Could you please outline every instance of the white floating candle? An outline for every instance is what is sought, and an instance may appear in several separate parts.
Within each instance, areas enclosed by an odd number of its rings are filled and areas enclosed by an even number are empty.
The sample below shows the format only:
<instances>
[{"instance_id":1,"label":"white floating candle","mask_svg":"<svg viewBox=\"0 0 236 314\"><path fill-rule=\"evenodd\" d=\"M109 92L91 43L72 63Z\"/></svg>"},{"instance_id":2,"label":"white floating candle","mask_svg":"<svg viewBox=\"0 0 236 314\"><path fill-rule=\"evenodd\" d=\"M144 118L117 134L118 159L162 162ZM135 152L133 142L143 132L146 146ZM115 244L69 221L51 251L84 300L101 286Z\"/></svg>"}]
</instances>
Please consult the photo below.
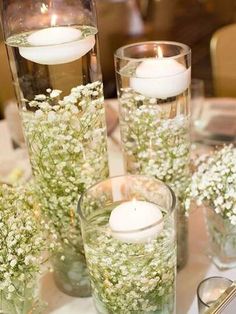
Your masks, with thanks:
<instances>
[{"instance_id":1,"label":"white floating candle","mask_svg":"<svg viewBox=\"0 0 236 314\"><path fill-rule=\"evenodd\" d=\"M162 220L163 216L161 211L159 207L155 204L144 201L138 201L134 200L134 201L125 202L114 208L110 215L109 224L113 237L127 243L144 243L155 238L159 234L163 228L163 224Z\"/></svg>"},{"instance_id":2,"label":"white floating candle","mask_svg":"<svg viewBox=\"0 0 236 314\"><path fill-rule=\"evenodd\" d=\"M91 35L85 38L81 39L82 35L81 31L75 28L71 27L52 27L40 30L33 33L28 37L28 42L32 47L20 47L19 52L21 56L29 60L40 64L49 65L53 65L66 63L74 61L80 58L93 48L95 44L95 36Z\"/></svg>"},{"instance_id":3,"label":"white floating candle","mask_svg":"<svg viewBox=\"0 0 236 314\"><path fill-rule=\"evenodd\" d=\"M165 99L169 97L177 96L183 92L188 88L190 84L191 72L190 68L188 69L182 64L171 58L163 58L162 54L158 48L159 54L158 52L159 57L155 58L148 58L142 62L136 69L135 76L130 79L130 84L133 89L137 92L147 97Z\"/></svg>"}]
</instances>

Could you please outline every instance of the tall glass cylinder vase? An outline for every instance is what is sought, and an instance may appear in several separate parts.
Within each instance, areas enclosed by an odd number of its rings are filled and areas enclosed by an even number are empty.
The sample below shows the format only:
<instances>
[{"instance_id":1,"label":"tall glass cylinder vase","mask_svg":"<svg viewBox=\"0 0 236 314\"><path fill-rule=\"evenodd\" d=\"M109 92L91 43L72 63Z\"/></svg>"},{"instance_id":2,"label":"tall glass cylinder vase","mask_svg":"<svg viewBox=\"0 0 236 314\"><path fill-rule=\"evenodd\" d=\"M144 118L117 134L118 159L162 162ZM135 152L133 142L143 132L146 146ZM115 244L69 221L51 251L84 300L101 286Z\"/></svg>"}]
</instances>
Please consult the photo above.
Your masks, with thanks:
<instances>
[{"instance_id":1,"label":"tall glass cylinder vase","mask_svg":"<svg viewBox=\"0 0 236 314\"><path fill-rule=\"evenodd\" d=\"M178 247L178 267L182 268L186 263L188 254L188 222L185 207L186 192L190 179L189 157L190 151L190 142L189 127L190 123L189 104L189 88L191 79L190 56L190 49L183 44L171 42L146 42L129 45L116 50L115 59L118 95L120 106L120 120L122 147L127 173L151 175L164 181L172 187L178 199L177 221Z\"/></svg>"},{"instance_id":2,"label":"tall glass cylinder vase","mask_svg":"<svg viewBox=\"0 0 236 314\"><path fill-rule=\"evenodd\" d=\"M176 248L175 215L175 196L171 189L162 182L152 177L127 175L125 176L111 178L94 185L85 192L80 199L78 207L82 228L87 263L91 281L94 301L97 311L102 314L113 313L168 314L175 314Z\"/></svg>"},{"instance_id":3,"label":"tall glass cylinder vase","mask_svg":"<svg viewBox=\"0 0 236 314\"><path fill-rule=\"evenodd\" d=\"M53 259L55 280L58 286L62 291L75 296L86 296L90 294L90 289L85 262L79 221L75 211L76 204L79 196L87 187L99 180L106 178L108 174L105 121L103 102L103 90L100 67L98 56L96 16L93 0L46 0L42 2L31 0L14 1L2 0L2 23L13 77L13 81L18 100L34 176L38 187L38 194L43 206L44 213L53 225L53 229L55 233L58 250Z\"/></svg>"}]
</instances>

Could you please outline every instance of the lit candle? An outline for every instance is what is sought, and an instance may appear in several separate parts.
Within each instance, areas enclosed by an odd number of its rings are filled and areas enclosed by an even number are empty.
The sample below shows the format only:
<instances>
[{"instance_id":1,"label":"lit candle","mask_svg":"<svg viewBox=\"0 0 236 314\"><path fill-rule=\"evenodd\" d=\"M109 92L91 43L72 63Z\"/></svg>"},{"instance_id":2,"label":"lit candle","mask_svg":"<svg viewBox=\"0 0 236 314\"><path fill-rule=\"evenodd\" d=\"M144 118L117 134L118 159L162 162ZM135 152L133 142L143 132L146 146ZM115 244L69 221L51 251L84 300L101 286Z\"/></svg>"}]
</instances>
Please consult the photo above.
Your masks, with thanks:
<instances>
[{"instance_id":1,"label":"lit candle","mask_svg":"<svg viewBox=\"0 0 236 314\"><path fill-rule=\"evenodd\" d=\"M57 26L59 27L54 26L56 22L56 17L54 14L52 17L52 27L40 30L33 33L27 38L30 47L20 47L19 52L21 56L29 60L40 64L49 65L53 65L66 63L74 61L80 58L93 48L95 44L95 36L91 35L85 38L81 38L83 33L78 29L71 27Z\"/></svg>"},{"instance_id":2,"label":"lit candle","mask_svg":"<svg viewBox=\"0 0 236 314\"><path fill-rule=\"evenodd\" d=\"M109 224L113 237L127 243L144 243L157 237L163 228L162 213L159 207L155 204L144 201L140 201L132 200L134 201L125 202L121 204L114 208L110 215Z\"/></svg>"},{"instance_id":3,"label":"lit candle","mask_svg":"<svg viewBox=\"0 0 236 314\"><path fill-rule=\"evenodd\" d=\"M172 58L163 58L162 50L158 47L158 58L148 58L142 62L136 69L135 76L131 78L130 83L131 87L137 92L147 97L165 99L169 97L177 96L183 92L189 87L190 83L191 72L190 68L188 69L182 64L178 62Z\"/></svg>"}]
</instances>

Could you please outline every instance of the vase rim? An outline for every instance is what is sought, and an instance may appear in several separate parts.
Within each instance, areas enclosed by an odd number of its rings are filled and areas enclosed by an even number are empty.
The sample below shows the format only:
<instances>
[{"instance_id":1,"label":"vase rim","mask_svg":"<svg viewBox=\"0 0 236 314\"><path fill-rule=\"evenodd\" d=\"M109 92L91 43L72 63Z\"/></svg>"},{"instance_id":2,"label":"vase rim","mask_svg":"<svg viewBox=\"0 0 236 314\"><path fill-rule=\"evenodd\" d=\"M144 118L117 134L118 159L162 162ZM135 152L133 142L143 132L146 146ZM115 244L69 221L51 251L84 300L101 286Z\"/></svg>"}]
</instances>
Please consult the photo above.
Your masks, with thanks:
<instances>
[{"instance_id":1,"label":"vase rim","mask_svg":"<svg viewBox=\"0 0 236 314\"><path fill-rule=\"evenodd\" d=\"M121 234L129 234L138 232L142 232L159 225L165 222L172 215L175 210L176 206L176 198L175 194L169 185L168 185L162 181L153 177L145 175L131 175L128 174L124 175L114 176L98 182L91 186L86 190L82 193L79 199L77 208L79 216L81 220L82 221L87 224L92 224L87 220L82 211L82 205L81 207L84 198L87 192L102 183L111 182L111 180L126 178L145 178L154 181L163 185L169 193L169 195L171 198L171 203L168 209L168 213L162 218L155 222L150 225L140 228L124 231L118 231L114 230L114 232L118 232ZM106 226L97 226L96 224L96 228L101 230L105 230ZM156 203L150 201L150 204L151 203L158 205Z\"/></svg>"},{"instance_id":2,"label":"vase rim","mask_svg":"<svg viewBox=\"0 0 236 314\"><path fill-rule=\"evenodd\" d=\"M131 57L125 56L124 50L135 47L136 46L144 46L142 47L154 46L156 50L157 46L165 45L178 47L182 49L182 51L178 53L173 55L174 56L163 57L163 59L178 59L180 58L191 54L191 48L187 45L179 42L171 41L145 41L143 42L138 42L131 44L126 45L121 47L116 50L114 54L116 58L129 61L140 61L147 60L147 57L140 58L136 57Z\"/></svg>"}]
</instances>

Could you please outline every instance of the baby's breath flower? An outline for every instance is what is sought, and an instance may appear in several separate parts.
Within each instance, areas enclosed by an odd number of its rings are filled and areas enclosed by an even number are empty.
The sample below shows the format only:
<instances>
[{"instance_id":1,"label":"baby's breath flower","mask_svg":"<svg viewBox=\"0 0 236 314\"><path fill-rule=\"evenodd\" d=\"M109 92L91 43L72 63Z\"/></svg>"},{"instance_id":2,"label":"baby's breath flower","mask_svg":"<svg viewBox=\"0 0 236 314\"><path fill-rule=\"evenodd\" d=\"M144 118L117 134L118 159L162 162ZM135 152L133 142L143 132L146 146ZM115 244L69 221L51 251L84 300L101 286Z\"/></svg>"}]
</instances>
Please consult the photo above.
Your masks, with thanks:
<instances>
[{"instance_id":1,"label":"baby's breath flower","mask_svg":"<svg viewBox=\"0 0 236 314\"><path fill-rule=\"evenodd\" d=\"M104 113L102 84L98 81L84 86L79 86L72 89L70 94L59 100L62 91L47 89L47 95L37 95L33 101L37 104L37 111L23 111L22 115L25 132L28 141L30 158L36 183L38 190L37 192L42 204L44 217L49 221L50 228L45 224L45 230L51 229L52 236L55 241L50 245L50 249L57 250L60 243L63 246L69 246L73 252L83 253L82 242L79 220L76 211L77 201L82 192L90 185L108 176L108 168L106 142L105 115ZM30 258L26 258L25 263L31 265L32 263ZM25 228L31 228L31 225Z\"/></svg>"},{"instance_id":2,"label":"baby's breath flower","mask_svg":"<svg viewBox=\"0 0 236 314\"><path fill-rule=\"evenodd\" d=\"M50 96L51 98L55 98L59 96L62 92L61 90L53 90L52 92L51 90Z\"/></svg>"},{"instance_id":3,"label":"baby's breath flower","mask_svg":"<svg viewBox=\"0 0 236 314\"><path fill-rule=\"evenodd\" d=\"M41 265L43 261L42 256L42 252L46 251L48 247L47 243L48 237L43 224L40 223L41 219L40 215L35 215L34 207L39 206L34 193L33 183L31 182L25 187L10 187L6 185L0 185L0 223L1 227L0 232L3 237L0 242L0 280L1 300L0 309L2 304L8 300L15 306L14 311L17 309L17 313L20 313L23 306L22 303L26 298L32 301L35 297L34 293L28 291L26 297L26 283L32 286L36 285L37 277L39 276Z\"/></svg>"},{"instance_id":4,"label":"baby's breath flower","mask_svg":"<svg viewBox=\"0 0 236 314\"><path fill-rule=\"evenodd\" d=\"M236 206L236 171L235 167L236 155L236 149L232 145L228 145L217 151L207 156L202 157L197 160L196 164L198 168L192 178L191 189L191 197L196 199L197 204L205 203L213 208L215 212L231 222L231 224L236 225L236 214L235 210Z\"/></svg>"},{"instance_id":5,"label":"baby's breath flower","mask_svg":"<svg viewBox=\"0 0 236 314\"><path fill-rule=\"evenodd\" d=\"M15 291L15 287L12 285L11 284L8 288L9 293L10 292L14 292Z\"/></svg>"},{"instance_id":6,"label":"baby's breath flower","mask_svg":"<svg viewBox=\"0 0 236 314\"><path fill-rule=\"evenodd\" d=\"M17 264L17 260L16 259L13 259L12 261L11 259L10 266L13 267Z\"/></svg>"},{"instance_id":7,"label":"baby's breath flower","mask_svg":"<svg viewBox=\"0 0 236 314\"><path fill-rule=\"evenodd\" d=\"M48 120L49 122L53 122L56 118L56 113L54 111L50 111L48 114Z\"/></svg>"},{"instance_id":8,"label":"baby's breath flower","mask_svg":"<svg viewBox=\"0 0 236 314\"><path fill-rule=\"evenodd\" d=\"M40 109L36 111L35 114L36 118L38 118L42 116L43 114L42 109L41 111Z\"/></svg>"},{"instance_id":9,"label":"baby's breath flower","mask_svg":"<svg viewBox=\"0 0 236 314\"><path fill-rule=\"evenodd\" d=\"M46 100L46 96L42 94L37 95L35 96L35 100L40 101Z\"/></svg>"}]
</instances>

